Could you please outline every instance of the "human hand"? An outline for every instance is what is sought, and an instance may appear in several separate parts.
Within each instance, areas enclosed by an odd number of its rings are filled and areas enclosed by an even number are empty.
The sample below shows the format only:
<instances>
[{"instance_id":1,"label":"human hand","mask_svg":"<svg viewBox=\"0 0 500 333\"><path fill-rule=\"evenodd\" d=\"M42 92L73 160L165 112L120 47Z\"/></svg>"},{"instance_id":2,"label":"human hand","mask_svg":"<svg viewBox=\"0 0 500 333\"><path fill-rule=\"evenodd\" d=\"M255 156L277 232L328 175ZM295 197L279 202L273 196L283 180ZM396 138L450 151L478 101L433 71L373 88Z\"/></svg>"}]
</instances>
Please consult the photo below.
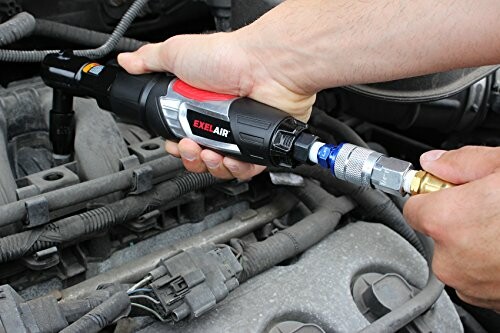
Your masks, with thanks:
<instances>
[{"instance_id":1,"label":"human hand","mask_svg":"<svg viewBox=\"0 0 500 333\"><path fill-rule=\"evenodd\" d=\"M471 304L500 311L500 147L493 148L485 147L465 147L458 150L446 152L442 151L431 151L421 156L421 163L423 168L436 176L453 183L462 185L429 194L415 196L409 199L404 208L404 213L410 225L417 230L433 238L435 242L435 250L432 265L433 271L442 282L456 289L458 296L464 301Z\"/></svg>"},{"instance_id":2,"label":"human hand","mask_svg":"<svg viewBox=\"0 0 500 333\"><path fill-rule=\"evenodd\" d=\"M219 33L207 35L180 35L171 38L162 43L145 45L134 53L121 53L118 58L119 64L132 74L169 71L189 84L202 89L240 96L246 96L285 111L303 121L307 121L315 98L314 92L302 90L291 84L280 68L271 68L256 55L253 47L255 40L246 29L229 33ZM201 147L192 140L183 139L178 144L167 140L166 149L170 154L181 157L186 168L192 172L203 172L208 171L215 176L224 179L236 178L247 179L263 171L265 167L238 161L229 157L224 157L215 152Z\"/></svg>"}]
</instances>

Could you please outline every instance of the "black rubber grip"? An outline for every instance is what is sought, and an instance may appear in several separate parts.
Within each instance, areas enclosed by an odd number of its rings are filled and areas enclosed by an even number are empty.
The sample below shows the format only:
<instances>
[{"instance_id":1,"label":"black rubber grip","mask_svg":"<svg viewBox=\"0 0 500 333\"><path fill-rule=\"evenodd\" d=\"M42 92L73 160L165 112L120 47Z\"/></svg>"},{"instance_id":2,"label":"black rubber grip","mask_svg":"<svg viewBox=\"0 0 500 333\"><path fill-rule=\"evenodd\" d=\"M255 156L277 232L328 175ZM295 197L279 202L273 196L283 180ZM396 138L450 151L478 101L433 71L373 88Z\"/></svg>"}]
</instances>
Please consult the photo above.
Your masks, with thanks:
<instances>
[{"instance_id":1,"label":"black rubber grip","mask_svg":"<svg viewBox=\"0 0 500 333\"><path fill-rule=\"evenodd\" d=\"M292 166L282 160L287 156L280 156L280 152L276 151L276 139L280 140L279 144L282 140L277 138L277 134L290 124L295 124L299 126L305 126L283 111L247 98L242 98L233 102L229 111L230 124L234 140L240 149L242 157L239 159L258 164L272 166ZM290 137L291 144L296 138ZM288 154L291 156L291 152L284 152Z\"/></svg>"}]
</instances>

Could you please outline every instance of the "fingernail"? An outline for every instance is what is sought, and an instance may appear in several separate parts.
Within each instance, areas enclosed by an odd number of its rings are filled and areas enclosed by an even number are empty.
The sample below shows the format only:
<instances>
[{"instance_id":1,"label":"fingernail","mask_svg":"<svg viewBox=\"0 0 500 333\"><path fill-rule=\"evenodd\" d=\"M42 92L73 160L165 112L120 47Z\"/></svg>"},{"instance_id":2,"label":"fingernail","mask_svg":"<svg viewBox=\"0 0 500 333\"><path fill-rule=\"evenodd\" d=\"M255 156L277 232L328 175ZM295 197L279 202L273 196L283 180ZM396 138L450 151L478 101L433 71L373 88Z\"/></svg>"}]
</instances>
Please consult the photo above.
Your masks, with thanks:
<instances>
[{"instance_id":1,"label":"fingernail","mask_svg":"<svg viewBox=\"0 0 500 333\"><path fill-rule=\"evenodd\" d=\"M210 169L215 169L219 167L220 163L218 161L210 160L206 160L204 161L206 166Z\"/></svg>"},{"instance_id":2,"label":"fingernail","mask_svg":"<svg viewBox=\"0 0 500 333\"><path fill-rule=\"evenodd\" d=\"M227 163L225 163L225 166L232 172L237 172L239 170L239 166L238 165L231 162Z\"/></svg>"},{"instance_id":3,"label":"fingernail","mask_svg":"<svg viewBox=\"0 0 500 333\"><path fill-rule=\"evenodd\" d=\"M444 150L433 150L425 153L421 155L421 161L434 161L440 158L446 151Z\"/></svg>"},{"instance_id":4,"label":"fingernail","mask_svg":"<svg viewBox=\"0 0 500 333\"><path fill-rule=\"evenodd\" d=\"M196 154L194 154L190 152L182 152L181 155L182 158L186 160L191 162L195 160L196 160L197 157Z\"/></svg>"}]
</instances>

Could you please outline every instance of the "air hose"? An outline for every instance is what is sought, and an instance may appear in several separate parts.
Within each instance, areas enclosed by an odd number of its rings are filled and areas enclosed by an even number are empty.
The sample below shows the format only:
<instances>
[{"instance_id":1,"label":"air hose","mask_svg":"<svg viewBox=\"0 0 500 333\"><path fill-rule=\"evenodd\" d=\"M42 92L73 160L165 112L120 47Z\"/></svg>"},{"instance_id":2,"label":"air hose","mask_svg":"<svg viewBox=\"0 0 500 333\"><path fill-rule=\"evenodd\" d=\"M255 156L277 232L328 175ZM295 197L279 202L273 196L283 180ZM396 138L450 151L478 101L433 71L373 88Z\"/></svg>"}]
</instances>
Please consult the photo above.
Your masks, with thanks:
<instances>
[{"instance_id":1,"label":"air hose","mask_svg":"<svg viewBox=\"0 0 500 333\"><path fill-rule=\"evenodd\" d=\"M149 0L135 0L123 16L111 35L104 44L97 48L84 50L75 50L74 54L87 57L94 59L98 58L102 58L114 50L135 18L140 14ZM35 50L31 51L5 50L0 50L0 61L11 62L41 62L46 55L52 53L58 53L60 50Z\"/></svg>"},{"instance_id":2,"label":"air hose","mask_svg":"<svg viewBox=\"0 0 500 333\"><path fill-rule=\"evenodd\" d=\"M365 148L369 148L366 142L350 127L341 121L333 117L328 116L325 112L317 108L313 108L312 117L311 115L310 124L320 129L326 130L328 133L332 134L337 141L342 142L348 142Z\"/></svg>"}]
</instances>

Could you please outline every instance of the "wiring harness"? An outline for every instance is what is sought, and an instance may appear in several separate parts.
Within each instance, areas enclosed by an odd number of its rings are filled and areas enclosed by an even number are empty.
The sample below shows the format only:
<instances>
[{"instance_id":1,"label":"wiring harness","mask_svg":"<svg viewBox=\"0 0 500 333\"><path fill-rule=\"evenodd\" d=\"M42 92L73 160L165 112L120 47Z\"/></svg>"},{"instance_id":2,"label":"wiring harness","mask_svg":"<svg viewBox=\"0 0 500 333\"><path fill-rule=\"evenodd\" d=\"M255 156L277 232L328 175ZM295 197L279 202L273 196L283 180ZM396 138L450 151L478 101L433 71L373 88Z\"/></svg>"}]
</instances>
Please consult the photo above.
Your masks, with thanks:
<instances>
[{"instance_id":1,"label":"wiring harness","mask_svg":"<svg viewBox=\"0 0 500 333\"><path fill-rule=\"evenodd\" d=\"M145 7L149 0L135 0L123 16L114 30L105 43L95 49L77 50L73 51L76 55L88 57L94 59L104 57L115 49L122 39L125 33L135 19ZM32 50L32 51L0 49L0 61L11 62L41 62L47 54L60 52L57 50ZM14 41L34 30L34 22L29 18L28 14L24 14L15 18L16 22L21 21L23 29L16 28L21 24L14 24L15 29L7 29L14 32L8 35L9 37L2 40L0 37L0 45L4 45ZM47 27L47 23L42 23L42 27ZM140 46L136 43L132 43L133 46ZM102 39L102 34L98 36Z\"/></svg>"}]
</instances>

